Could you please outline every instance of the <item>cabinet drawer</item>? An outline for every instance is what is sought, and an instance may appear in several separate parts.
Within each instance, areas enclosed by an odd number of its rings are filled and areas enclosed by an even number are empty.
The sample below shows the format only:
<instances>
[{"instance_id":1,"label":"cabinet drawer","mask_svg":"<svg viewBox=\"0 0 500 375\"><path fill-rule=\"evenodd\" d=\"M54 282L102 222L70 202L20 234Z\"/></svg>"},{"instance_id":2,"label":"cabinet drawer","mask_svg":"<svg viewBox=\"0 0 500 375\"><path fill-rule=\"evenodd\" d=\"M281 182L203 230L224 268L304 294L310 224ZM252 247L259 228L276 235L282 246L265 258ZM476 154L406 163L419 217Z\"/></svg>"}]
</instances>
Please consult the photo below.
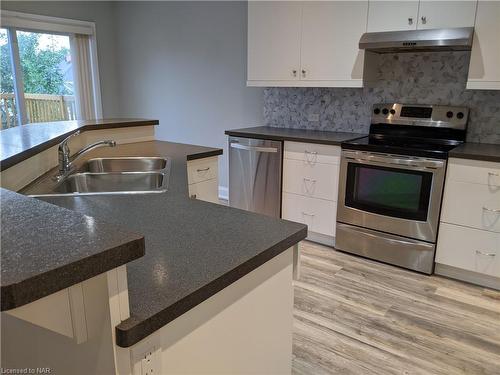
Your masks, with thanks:
<instances>
[{"instance_id":1,"label":"cabinet drawer","mask_svg":"<svg viewBox=\"0 0 500 375\"><path fill-rule=\"evenodd\" d=\"M500 188L500 163L463 159L450 158L447 174L447 181L454 181L474 183L498 187Z\"/></svg>"},{"instance_id":2,"label":"cabinet drawer","mask_svg":"<svg viewBox=\"0 0 500 375\"><path fill-rule=\"evenodd\" d=\"M284 143L284 158L306 162L310 164L320 163L333 164L340 164L340 158L341 150L339 146L294 142L287 142Z\"/></svg>"},{"instance_id":3,"label":"cabinet drawer","mask_svg":"<svg viewBox=\"0 0 500 375\"><path fill-rule=\"evenodd\" d=\"M441 217L441 221L448 223L457 224L490 231L500 232L500 188L485 185L453 181L448 181L445 190Z\"/></svg>"},{"instance_id":4,"label":"cabinet drawer","mask_svg":"<svg viewBox=\"0 0 500 375\"><path fill-rule=\"evenodd\" d=\"M339 165L316 163L312 164L302 161L285 159L283 170L283 191L332 201L337 201L338 189L338 185Z\"/></svg>"},{"instance_id":5,"label":"cabinet drawer","mask_svg":"<svg viewBox=\"0 0 500 375\"><path fill-rule=\"evenodd\" d=\"M218 157L211 157L207 158L190 161L189 160L187 164L188 172L188 183L191 184L209 180L213 179L218 177Z\"/></svg>"},{"instance_id":6,"label":"cabinet drawer","mask_svg":"<svg viewBox=\"0 0 500 375\"><path fill-rule=\"evenodd\" d=\"M302 196L285 192L283 195L283 200L282 215L283 219L299 222L307 225L310 231L330 236L335 236L336 206L335 202Z\"/></svg>"},{"instance_id":7,"label":"cabinet drawer","mask_svg":"<svg viewBox=\"0 0 500 375\"><path fill-rule=\"evenodd\" d=\"M204 181L189 185L189 196L192 198L210 202L215 203L219 203L218 198L218 186L217 179L210 180Z\"/></svg>"},{"instance_id":8,"label":"cabinet drawer","mask_svg":"<svg viewBox=\"0 0 500 375\"><path fill-rule=\"evenodd\" d=\"M500 234L445 223L441 223L436 254L436 262L439 263L472 271L496 277L500 277Z\"/></svg>"}]
</instances>

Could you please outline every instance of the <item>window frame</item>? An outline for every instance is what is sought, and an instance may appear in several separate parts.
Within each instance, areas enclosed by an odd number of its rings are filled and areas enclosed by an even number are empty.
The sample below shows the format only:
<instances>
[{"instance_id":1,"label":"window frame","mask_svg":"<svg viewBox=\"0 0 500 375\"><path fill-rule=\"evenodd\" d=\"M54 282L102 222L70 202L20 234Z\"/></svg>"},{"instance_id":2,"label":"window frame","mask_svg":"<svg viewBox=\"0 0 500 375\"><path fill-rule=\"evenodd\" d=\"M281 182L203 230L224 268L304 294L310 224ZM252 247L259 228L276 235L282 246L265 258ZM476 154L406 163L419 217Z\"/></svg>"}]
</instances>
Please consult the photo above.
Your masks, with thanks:
<instances>
[{"instance_id":1,"label":"window frame","mask_svg":"<svg viewBox=\"0 0 500 375\"><path fill-rule=\"evenodd\" d=\"M22 72L16 31L21 31L50 33L68 35L71 37L75 34L83 34L89 36L90 44L90 62L92 77L92 86L94 102L93 105L96 119L102 118L102 107L100 81L98 63L96 27L94 22L85 21L10 11L2 11L0 15L0 27L7 30L8 39L10 47L15 96L18 108L18 121L20 126L27 124L27 115L22 78Z\"/></svg>"}]
</instances>

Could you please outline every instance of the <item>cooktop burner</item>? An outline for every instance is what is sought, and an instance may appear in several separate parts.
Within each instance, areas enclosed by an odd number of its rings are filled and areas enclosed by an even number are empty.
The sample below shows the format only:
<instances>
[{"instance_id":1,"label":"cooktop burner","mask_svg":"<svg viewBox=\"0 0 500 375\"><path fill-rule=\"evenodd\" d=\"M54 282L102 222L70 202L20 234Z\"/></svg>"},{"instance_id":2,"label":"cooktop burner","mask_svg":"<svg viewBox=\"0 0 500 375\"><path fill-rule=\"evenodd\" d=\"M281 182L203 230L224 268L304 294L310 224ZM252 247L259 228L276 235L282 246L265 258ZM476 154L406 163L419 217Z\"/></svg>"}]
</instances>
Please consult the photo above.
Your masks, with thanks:
<instances>
[{"instance_id":1,"label":"cooktop burner","mask_svg":"<svg viewBox=\"0 0 500 375\"><path fill-rule=\"evenodd\" d=\"M446 159L450 150L464 142L467 122L469 112L468 108L462 107L423 105L406 105L394 104L377 104L373 106L372 120L369 136L342 143L342 148L369 151L390 154L396 154Z\"/></svg>"},{"instance_id":2,"label":"cooktop burner","mask_svg":"<svg viewBox=\"0 0 500 375\"><path fill-rule=\"evenodd\" d=\"M459 144L442 144L430 142L425 142L421 140L416 140L414 141L406 139L390 138L391 139L384 138L382 139L370 136L366 136L352 141L342 143L342 148L370 151L392 154L397 154L418 156L442 159L446 159L449 151Z\"/></svg>"}]
</instances>

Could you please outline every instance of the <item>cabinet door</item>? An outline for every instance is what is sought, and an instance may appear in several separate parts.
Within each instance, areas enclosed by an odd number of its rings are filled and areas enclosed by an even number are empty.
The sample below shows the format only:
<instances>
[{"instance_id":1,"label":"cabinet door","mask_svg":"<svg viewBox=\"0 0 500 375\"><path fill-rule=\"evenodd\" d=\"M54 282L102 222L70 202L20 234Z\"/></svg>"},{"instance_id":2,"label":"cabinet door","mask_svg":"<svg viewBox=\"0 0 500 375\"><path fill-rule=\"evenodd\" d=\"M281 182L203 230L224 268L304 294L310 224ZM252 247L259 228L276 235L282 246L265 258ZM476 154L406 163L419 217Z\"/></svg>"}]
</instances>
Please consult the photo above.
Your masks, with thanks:
<instances>
[{"instance_id":1,"label":"cabinet door","mask_svg":"<svg viewBox=\"0 0 500 375\"><path fill-rule=\"evenodd\" d=\"M369 1L368 24L367 28L369 32L395 31L400 30L416 30L419 2L417 1Z\"/></svg>"},{"instance_id":2,"label":"cabinet door","mask_svg":"<svg viewBox=\"0 0 500 375\"><path fill-rule=\"evenodd\" d=\"M300 35L302 3L297 1L287 2L249 1L248 8L248 80L263 80L274 81L285 80L299 80L300 53Z\"/></svg>"},{"instance_id":3,"label":"cabinet door","mask_svg":"<svg viewBox=\"0 0 500 375\"><path fill-rule=\"evenodd\" d=\"M219 203L218 196L218 186L217 179L211 179L213 180L208 180L189 185L189 196L192 198L214 203Z\"/></svg>"},{"instance_id":4,"label":"cabinet door","mask_svg":"<svg viewBox=\"0 0 500 375\"><path fill-rule=\"evenodd\" d=\"M474 34L467 86L468 89L493 89L500 90L500 44L499 40L500 32L500 1L480 0L477 7L477 11Z\"/></svg>"},{"instance_id":5,"label":"cabinet door","mask_svg":"<svg viewBox=\"0 0 500 375\"><path fill-rule=\"evenodd\" d=\"M312 2L304 2L302 20L301 69L301 80L314 81L340 81L339 87L344 82L348 82L352 80L359 80L357 87L362 85L363 59L363 51L359 50L358 45L360 37L366 30L366 22L368 7L368 1L317 1Z\"/></svg>"},{"instance_id":6,"label":"cabinet door","mask_svg":"<svg viewBox=\"0 0 500 375\"><path fill-rule=\"evenodd\" d=\"M476 9L476 1L445 1L421 0L420 2L417 29L424 29L449 28L456 27L473 27L474 25Z\"/></svg>"}]
</instances>

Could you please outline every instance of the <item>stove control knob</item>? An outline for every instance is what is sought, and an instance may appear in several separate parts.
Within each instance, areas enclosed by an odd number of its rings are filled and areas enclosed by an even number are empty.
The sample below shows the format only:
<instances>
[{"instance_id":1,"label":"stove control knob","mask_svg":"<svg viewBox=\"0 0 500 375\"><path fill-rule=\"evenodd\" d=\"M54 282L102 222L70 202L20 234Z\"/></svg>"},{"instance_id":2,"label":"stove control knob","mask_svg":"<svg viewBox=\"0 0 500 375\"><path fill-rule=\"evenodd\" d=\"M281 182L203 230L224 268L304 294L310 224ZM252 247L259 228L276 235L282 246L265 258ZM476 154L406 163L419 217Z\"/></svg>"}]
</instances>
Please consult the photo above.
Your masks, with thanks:
<instances>
[{"instance_id":1,"label":"stove control knob","mask_svg":"<svg viewBox=\"0 0 500 375\"><path fill-rule=\"evenodd\" d=\"M389 111L387 108L384 108L382 111L383 114L386 115L390 112Z\"/></svg>"},{"instance_id":2,"label":"stove control knob","mask_svg":"<svg viewBox=\"0 0 500 375\"><path fill-rule=\"evenodd\" d=\"M462 112L458 112L457 114L457 118L460 119L464 118L464 113Z\"/></svg>"},{"instance_id":3,"label":"stove control knob","mask_svg":"<svg viewBox=\"0 0 500 375\"><path fill-rule=\"evenodd\" d=\"M393 109L390 109L390 114L393 115L397 112Z\"/></svg>"},{"instance_id":4,"label":"stove control knob","mask_svg":"<svg viewBox=\"0 0 500 375\"><path fill-rule=\"evenodd\" d=\"M452 118L453 116L453 112L452 111L448 111L446 114L447 118Z\"/></svg>"},{"instance_id":5,"label":"stove control knob","mask_svg":"<svg viewBox=\"0 0 500 375\"><path fill-rule=\"evenodd\" d=\"M380 113L380 109L379 108L375 108L374 110L374 114L378 115Z\"/></svg>"}]
</instances>

